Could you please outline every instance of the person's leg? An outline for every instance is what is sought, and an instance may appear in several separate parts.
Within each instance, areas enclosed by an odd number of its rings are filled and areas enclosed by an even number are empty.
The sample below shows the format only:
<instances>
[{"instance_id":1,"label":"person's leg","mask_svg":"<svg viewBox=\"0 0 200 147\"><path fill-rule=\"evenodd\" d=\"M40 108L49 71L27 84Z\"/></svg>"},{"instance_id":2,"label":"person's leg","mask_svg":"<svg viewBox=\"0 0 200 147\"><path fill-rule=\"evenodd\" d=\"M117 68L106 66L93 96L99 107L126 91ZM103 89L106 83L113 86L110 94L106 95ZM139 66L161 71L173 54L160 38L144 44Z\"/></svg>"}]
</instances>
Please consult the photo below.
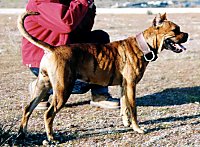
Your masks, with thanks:
<instances>
[{"instance_id":1,"label":"person's leg","mask_svg":"<svg viewBox=\"0 0 200 147\"><path fill-rule=\"evenodd\" d=\"M98 85L96 85L92 84L91 86L90 84L91 92L92 96L90 104L94 106L98 106L104 108L108 108L115 109L119 108L119 99L116 99L112 98L108 91L108 87L107 86L105 87ZM77 37L73 39L74 43L99 43L103 44L111 42L110 41L110 39L108 33L104 31L100 30L96 30L86 33L82 34L84 35L80 35Z\"/></svg>"},{"instance_id":2,"label":"person's leg","mask_svg":"<svg viewBox=\"0 0 200 147\"><path fill-rule=\"evenodd\" d=\"M81 81L82 80L77 79L75 82L72 92L72 94L82 94L88 92L90 90L90 86L89 83Z\"/></svg>"},{"instance_id":3,"label":"person's leg","mask_svg":"<svg viewBox=\"0 0 200 147\"><path fill-rule=\"evenodd\" d=\"M49 96L53 93L52 90L50 90L45 98L42 99L40 103L39 103L35 109L38 110L46 110L50 105L49 101L48 103ZM29 91L31 97L34 91L35 86L37 81L35 80L29 84ZM37 78L39 74L39 68L30 68L31 71Z\"/></svg>"}]
</instances>

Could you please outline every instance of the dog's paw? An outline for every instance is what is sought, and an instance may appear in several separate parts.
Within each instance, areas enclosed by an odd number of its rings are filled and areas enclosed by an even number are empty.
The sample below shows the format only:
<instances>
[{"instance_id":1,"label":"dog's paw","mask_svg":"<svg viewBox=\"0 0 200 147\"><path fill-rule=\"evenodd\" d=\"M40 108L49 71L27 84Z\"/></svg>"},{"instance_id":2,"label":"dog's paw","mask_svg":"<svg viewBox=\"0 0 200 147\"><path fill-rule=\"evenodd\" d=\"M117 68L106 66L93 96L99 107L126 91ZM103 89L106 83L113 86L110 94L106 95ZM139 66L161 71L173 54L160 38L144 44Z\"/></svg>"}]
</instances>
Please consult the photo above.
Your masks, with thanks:
<instances>
[{"instance_id":1,"label":"dog's paw","mask_svg":"<svg viewBox=\"0 0 200 147\"><path fill-rule=\"evenodd\" d=\"M59 144L59 141L55 140L49 140L51 141L45 140L43 140L42 144L45 146L55 146Z\"/></svg>"},{"instance_id":2,"label":"dog's paw","mask_svg":"<svg viewBox=\"0 0 200 147\"><path fill-rule=\"evenodd\" d=\"M25 139L26 135L26 133L20 129L17 134L16 140L21 140Z\"/></svg>"},{"instance_id":3,"label":"dog's paw","mask_svg":"<svg viewBox=\"0 0 200 147\"><path fill-rule=\"evenodd\" d=\"M126 127L128 127L132 124L131 123L127 115L123 115L125 116L122 116L123 125Z\"/></svg>"},{"instance_id":4,"label":"dog's paw","mask_svg":"<svg viewBox=\"0 0 200 147\"><path fill-rule=\"evenodd\" d=\"M140 126L131 125L131 126L133 129L135 131L141 134L146 134L147 132L148 131L143 128L138 127Z\"/></svg>"}]
</instances>

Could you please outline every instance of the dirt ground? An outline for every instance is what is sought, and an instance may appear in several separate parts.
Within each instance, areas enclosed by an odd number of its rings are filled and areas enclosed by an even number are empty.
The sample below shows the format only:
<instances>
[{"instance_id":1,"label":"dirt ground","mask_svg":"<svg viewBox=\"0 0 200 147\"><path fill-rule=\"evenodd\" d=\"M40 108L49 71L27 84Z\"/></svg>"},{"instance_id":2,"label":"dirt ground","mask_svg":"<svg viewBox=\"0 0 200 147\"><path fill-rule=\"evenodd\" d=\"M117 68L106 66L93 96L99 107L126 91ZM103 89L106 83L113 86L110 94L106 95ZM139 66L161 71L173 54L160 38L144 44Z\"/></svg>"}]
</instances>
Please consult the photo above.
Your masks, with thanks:
<instances>
[{"instance_id":1,"label":"dirt ground","mask_svg":"<svg viewBox=\"0 0 200 147\"><path fill-rule=\"evenodd\" d=\"M123 127L120 115L120 110L110 110L93 107L89 105L90 96L90 92L80 95L72 95L66 105L56 117L54 123L55 136L61 142L61 146L154 146L200 146L200 54L199 43L200 35L200 14L169 14L168 18L181 26L182 30L187 32L191 35L189 42L185 44L187 51L178 54L168 51L163 51L159 56L158 60L149 64L143 78L137 86L137 96L138 120L140 126L148 130L148 134L139 134L128 128ZM16 27L16 15L0 15L0 95L0 131L2 130L3 136L0 132L0 141L4 139L6 145L11 144L19 145L15 140L23 108L30 100L28 92L28 84L35 79L28 69L22 65L21 60L20 45L21 37ZM116 40L123 39L129 36L133 36L151 25L154 15L119 15L99 14L96 18L94 29L103 29L109 33L112 41ZM42 141L46 138L43 121L43 111L35 111L30 119L28 127L28 135L24 142L20 142L25 146L42 146ZM119 87L109 87L109 90L113 97L119 97ZM9 134L10 138L5 141L5 136L6 130L12 130Z\"/></svg>"}]
</instances>

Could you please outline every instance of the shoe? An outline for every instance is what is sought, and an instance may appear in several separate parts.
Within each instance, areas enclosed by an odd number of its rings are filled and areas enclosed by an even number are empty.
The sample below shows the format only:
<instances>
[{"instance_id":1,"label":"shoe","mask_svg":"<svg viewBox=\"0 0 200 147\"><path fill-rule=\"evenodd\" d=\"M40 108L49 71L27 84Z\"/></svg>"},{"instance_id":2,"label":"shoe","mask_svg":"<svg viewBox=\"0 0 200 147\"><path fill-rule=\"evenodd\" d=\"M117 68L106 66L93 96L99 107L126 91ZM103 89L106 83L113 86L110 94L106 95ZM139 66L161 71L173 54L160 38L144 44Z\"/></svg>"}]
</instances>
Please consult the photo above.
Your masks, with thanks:
<instances>
[{"instance_id":1,"label":"shoe","mask_svg":"<svg viewBox=\"0 0 200 147\"><path fill-rule=\"evenodd\" d=\"M91 106L94 106L107 109L119 109L120 107L120 99L110 97L105 100L103 100L95 101L91 100L90 103Z\"/></svg>"},{"instance_id":2,"label":"shoe","mask_svg":"<svg viewBox=\"0 0 200 147\"><path fill-rule=\"evenodd\" d=\"M28 88L31 99L32 97L36 83L38 81L35 80L29 84Z\"/></svg>"},{"instance_id":3,"label":"shoe","mask_svg":"<svg viewBox=\"0 0 200 147\"><path fill-rule=\"evenodd\" d=\"M50 105L51 104L47 101L43 101L45 102L41 102L36 106L35 110L47 110Z\"/></svg>"},{"instance_id":4,"label":"shoe","mask_svg":"<svg viewBox=\"0 0 200 147\"><path fill-rule=\"evenodd\" d=\"M50 105L50 103L48 101L50 94L49 94L45 97L47 98L42 99L44 100L42 101L36 106L35 110L47 110ZM36 83L36 80L32 82L29 84L29 91L30 97L32 97L32 93L33 94Z\"/></svg>"}]
</instances>

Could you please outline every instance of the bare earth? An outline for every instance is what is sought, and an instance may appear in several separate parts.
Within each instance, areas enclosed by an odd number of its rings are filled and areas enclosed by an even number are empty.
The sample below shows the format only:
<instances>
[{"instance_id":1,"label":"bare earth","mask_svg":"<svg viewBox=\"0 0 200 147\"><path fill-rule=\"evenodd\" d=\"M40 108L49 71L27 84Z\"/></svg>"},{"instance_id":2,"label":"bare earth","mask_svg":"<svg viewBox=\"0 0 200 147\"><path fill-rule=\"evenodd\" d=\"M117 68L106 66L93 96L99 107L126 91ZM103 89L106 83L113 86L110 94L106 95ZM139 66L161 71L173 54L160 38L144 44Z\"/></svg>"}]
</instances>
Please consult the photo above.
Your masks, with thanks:
<instances>
[{"instance_id":1,"label":"bare earth","mask_svg":"<svg viewBox=\"0 0 200 147\"><path fill-rule=\"evenodd\" d=\"M154 146L193 146L197 147L200 146L200 54L199 43L200 35L200 14L171 14L167 17L181 26L182 30L190 34L190 41L184 45L189 49L185 52L178 54L168 51L163 51L159 56L156 62L150 63L143 78L137 86L137 95L138 117L139 125L148 130L148 134L139 134L128 128L123 127L119 110L110 110L93 107L89 105L90 96L90 92L80 95L72 95L66 105L56 117L54 123L55 136L61 142L61 146ZM15 142L15 139L19 125L23 107L31 100L28 93L28 84L35 79L28 69L21 64L21 60L20 45L21 37L16 27L16 15L0 15L0 94L0 127L5 131L11 128L10 137L4 145L13 144L17 145L22 144L25 146L42 146L42 141L46 138L43 121L43 111L35 111L30 119L28 127L28 137L22 142ZM150 25L155 15L116 15L102 14L97 16L94 29L103 29L109 33L112 41L126 38L142 31ZM119 97L119 86L109 88L111 94L115 97ZM1 136L0 132L0 142L5 139L5 134Z\"/></svg>"}]
</instances>

